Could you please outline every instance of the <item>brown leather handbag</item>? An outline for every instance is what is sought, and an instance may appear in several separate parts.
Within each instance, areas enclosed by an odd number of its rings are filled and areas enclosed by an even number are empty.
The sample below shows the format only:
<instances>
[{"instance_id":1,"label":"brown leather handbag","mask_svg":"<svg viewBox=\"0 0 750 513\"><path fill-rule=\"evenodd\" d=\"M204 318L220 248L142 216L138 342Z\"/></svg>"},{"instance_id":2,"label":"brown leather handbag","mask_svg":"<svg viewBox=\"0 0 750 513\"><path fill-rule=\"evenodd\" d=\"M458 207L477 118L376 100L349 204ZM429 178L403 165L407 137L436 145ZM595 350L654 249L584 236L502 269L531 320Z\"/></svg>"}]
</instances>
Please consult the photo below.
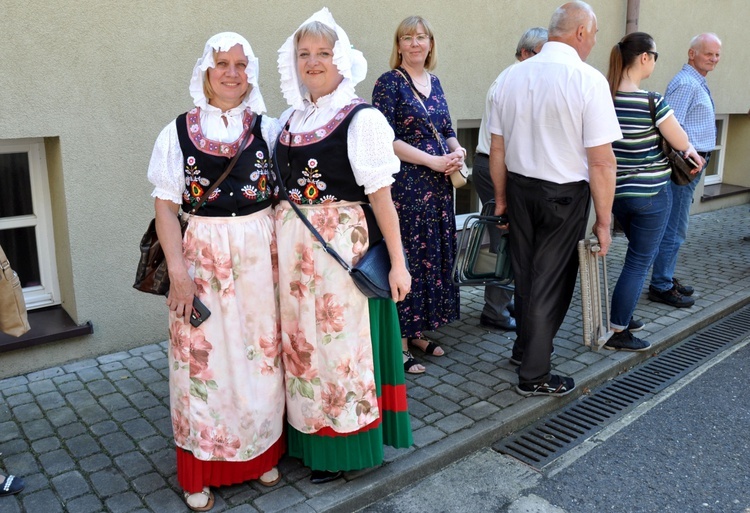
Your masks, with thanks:
<instances>
[{"instance_id":1,"label":"brown leather handbag","mask_svg":"<svg viewBox=\"0 0 750 513\"><path fill-rule=\"evenodd\" d=\"M12 336L20 336L27 332L30 328L28 320L24 297L19 277L11 267L6 255L0 246L0 331Z\"/></svg>"},{"instance_id":2,"label":"brown leather handbag","mask_svg":"<svg viewBox=\"0 0 750 513\"><path fill-rule=\"evenodd\" d=\"M157 234L154 217L150 222L148 227L140 242L140 250L141 254L137 268L135 281L133 286L136 290L157 295L167 295L170 285L166 259ZM249 128L241 142L237 152L223 173L199 199L196 205L188 214L193 215L203 204L204 200L208 198L230 173L251 137L257 120L257 115L255 115ZM181 227L181 232L183 236L188 223L181 215L178 215Z\"/></svg>"}]
</instances>

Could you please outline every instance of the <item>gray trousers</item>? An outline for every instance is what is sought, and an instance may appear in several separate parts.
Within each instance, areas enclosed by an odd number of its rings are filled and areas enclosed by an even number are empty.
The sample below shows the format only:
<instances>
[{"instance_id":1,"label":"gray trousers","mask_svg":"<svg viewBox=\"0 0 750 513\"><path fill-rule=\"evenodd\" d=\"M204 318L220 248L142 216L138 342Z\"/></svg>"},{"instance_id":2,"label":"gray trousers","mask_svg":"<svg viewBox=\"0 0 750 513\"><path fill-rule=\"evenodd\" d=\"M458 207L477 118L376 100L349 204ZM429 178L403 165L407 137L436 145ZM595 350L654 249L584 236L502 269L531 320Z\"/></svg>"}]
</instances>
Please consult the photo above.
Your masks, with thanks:
<instances>
[{"instance_id":1,"label":"gray trousers","mask_svg":"<svg viewBox=\"0 0 750 513\"><path fill-rule=\"evenodd\" d=\"M493 321L506 322L510 322L510 316L507 307L513 297L513 291L495 286L486 286L484 294L485 304L482 314ZM486 203L494 198L494 190L490 174L488 156L479 153L475 154L472 172L472 180L481 201ZM490 244L492 248L496 248L500 242L500 236L497 230L490 230Z\"/></svg>"}]
</instances>

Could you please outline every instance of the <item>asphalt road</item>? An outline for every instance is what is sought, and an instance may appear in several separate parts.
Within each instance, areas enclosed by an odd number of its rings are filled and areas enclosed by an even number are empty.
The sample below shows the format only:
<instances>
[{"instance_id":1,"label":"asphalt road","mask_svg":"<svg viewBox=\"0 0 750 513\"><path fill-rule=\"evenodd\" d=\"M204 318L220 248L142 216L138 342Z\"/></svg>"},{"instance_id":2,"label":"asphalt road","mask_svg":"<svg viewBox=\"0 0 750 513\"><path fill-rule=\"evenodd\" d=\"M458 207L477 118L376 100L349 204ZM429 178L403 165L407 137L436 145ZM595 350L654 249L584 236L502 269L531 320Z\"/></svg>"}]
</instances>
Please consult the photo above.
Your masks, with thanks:
<instances>
[{"instance_id":1,"label":"asphalt road","mask_svg":"<svg viewBox=\"0 0 750 513\"><path fill-rule=\"evenodd\" d=\"M750 513L750 393L747 387L750 370L750 338L725 351L612 424L583 444L565 454L539 472L524 464L486 448L362 510L368 512L397 513L430 512L575 513Z\"/></svg>"}]
</instances>

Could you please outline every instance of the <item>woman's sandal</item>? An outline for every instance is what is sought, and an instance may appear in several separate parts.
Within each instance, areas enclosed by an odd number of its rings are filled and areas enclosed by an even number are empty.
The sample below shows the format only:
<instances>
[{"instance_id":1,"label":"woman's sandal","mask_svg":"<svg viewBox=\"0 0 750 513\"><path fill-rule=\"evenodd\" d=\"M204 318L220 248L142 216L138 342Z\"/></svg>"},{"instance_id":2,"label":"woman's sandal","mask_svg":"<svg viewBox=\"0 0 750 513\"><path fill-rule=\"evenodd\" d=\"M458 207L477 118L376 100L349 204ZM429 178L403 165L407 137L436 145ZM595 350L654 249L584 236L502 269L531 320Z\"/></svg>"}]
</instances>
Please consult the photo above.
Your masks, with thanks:
<instances>
[{"instance_id":1,"label":"woman's sandal","mask_svg":"<svg viewBox=\"0 0 750 513\"><path fill-rule=\"evenodd\" d=\"M422 351L426 354L438 357L442 356L446 353L435 354L435 350L441 350L440 346L427 339L423 337L421 338L407 338L408 343L416 347ZM424 348L417 344L418 340L419 341L427 342Z\"/></svg>"},{"instance_id":2,"label":"woman's sandal","mask_svg":"<svg viewBox=\"0 0 750 513\"><path fill-rule=\"evenodd\" d=\"M424 373L426 369L422 368L421 371L417 366L421 365L411 354L409 351L402 351L404 358L404 371L407 373L416 374L420 374ZM416 366L417 370L413 370Z\"/></svg>"},{"instance_id":3,"label":"woman's sandal","mask_svg":"<svg viewBox=\"0 0 750 513\"><path fill-rule=\"evenodd\" d=\"M194 511L208 511L213 508L215 500L214 495L207 486L200 492L195 493L183 492L183 495L188 508ZM207 497L207 502L201 506L202 502L202 496Z\"/></svg>"},{"instance_id":4,"label":"woman's sandal","mask_svg":"<svg viewBox=\"0 0 750 513\"><path fill-rule=\"evenodd\" d=\"M277 467L273 467L273 468L262 475L260 477L258 480L260 484L269 487L275 486L281 479L281 475Z\"/></svg>"}]
</instances>

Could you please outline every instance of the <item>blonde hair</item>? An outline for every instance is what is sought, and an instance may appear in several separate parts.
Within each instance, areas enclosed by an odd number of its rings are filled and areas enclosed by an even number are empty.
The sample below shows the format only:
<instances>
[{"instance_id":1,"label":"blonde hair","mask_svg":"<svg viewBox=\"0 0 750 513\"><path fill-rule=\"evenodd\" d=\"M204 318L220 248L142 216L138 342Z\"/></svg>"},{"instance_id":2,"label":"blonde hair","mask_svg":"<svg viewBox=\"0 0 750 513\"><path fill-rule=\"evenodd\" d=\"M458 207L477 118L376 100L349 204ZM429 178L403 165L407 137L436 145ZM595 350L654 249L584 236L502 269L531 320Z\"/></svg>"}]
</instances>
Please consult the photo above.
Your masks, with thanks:
<instances>
[{"instance_id":1,"label":"blonde hair","mask_svg":"<svg viewBox=\"0 0 750 513\"><path fill-rule=\"evenodd\" d=\"M338 37L334 29L319 21L311 21L303 26L295 33L294 40L294 46L296 50L300 41L305 37L320 38L324 39L333 47L338 39Z\"/></svg>"},{"instance_id":2,"label":"blonde hair","mask_svg":"<svg viewBox=\"0 0 750 513\"><path fill-rule=\"evenodd\" d=\"M424 28L424 33L430 37L431 48L427 55L424 66L426 70L431 71L437 66L437 50L433 32L428 22L422 16L414 15L406 18L399 24L395 32L393 43L392 53L389 62L391 69L395 69L402 64L402 57L399 51L400 38L405 35L417 33L419 24Z\"/></svg>"}]
</instances>

